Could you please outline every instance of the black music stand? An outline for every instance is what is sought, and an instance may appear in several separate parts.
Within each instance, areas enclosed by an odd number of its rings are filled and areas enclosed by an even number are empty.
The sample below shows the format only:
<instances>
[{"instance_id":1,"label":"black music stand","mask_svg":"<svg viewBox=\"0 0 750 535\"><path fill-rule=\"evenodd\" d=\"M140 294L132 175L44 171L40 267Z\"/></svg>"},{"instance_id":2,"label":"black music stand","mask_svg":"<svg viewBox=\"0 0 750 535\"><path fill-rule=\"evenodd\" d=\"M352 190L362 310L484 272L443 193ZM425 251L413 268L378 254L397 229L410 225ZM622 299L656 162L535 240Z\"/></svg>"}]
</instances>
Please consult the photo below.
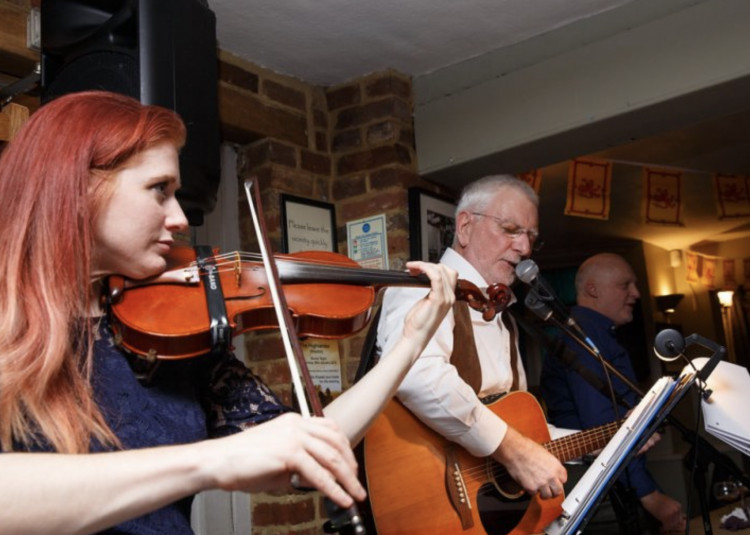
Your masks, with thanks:
<instances>
[{"instance_id":1,"label":"black music stand","mask_svg":"<svg viewBox=\"0 0 750 535\"><path fill-rule=\"evenodd\" d=\"M593 484L584 476L575 489L583 484L591 486L585 491L588 501L577 506L573 505L544 530L547 535L577 535L582 533L603 498L625 468L651 436L662 424L677 404L697 380L705 381L721 359L723 351L717 351L698 373L683 374L677 382L666 377L659 381L671 380L675 384L668 386L671 390L661 399L647 401L653 404L653 414L643 421L638 429L631 429L639 435L627 447L625 454L609 460L609 465L603 469L602 475ZM606 447L587 472L602 470L597 461L606 451ZM565 501L562 507L566 508ZM628 425L627 419L624 425Z\"/></svg>"}]
</instances>

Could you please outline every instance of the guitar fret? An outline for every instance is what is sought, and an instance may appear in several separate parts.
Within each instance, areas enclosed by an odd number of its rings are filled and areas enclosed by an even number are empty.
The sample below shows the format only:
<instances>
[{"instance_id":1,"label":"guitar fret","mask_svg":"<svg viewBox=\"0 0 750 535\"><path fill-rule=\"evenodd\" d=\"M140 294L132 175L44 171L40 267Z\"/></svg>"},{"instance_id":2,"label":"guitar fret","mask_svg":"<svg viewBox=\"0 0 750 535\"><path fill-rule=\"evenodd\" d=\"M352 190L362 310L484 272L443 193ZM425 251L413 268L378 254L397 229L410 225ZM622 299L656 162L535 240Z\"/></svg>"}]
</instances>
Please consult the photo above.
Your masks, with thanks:
<instances>
[{"instance_id":1,"label":"guitar fret","mask_svg":"<svg viewBox=\"0 0 750 535\"><path fill-rule=\"evenodd\" d=\"M616 432L621 422L613 422L592 430L584 431L545 443L543 446L560 460L564 462L581 457L591 451L603 448Z\"/></svg>"}]
</instances>

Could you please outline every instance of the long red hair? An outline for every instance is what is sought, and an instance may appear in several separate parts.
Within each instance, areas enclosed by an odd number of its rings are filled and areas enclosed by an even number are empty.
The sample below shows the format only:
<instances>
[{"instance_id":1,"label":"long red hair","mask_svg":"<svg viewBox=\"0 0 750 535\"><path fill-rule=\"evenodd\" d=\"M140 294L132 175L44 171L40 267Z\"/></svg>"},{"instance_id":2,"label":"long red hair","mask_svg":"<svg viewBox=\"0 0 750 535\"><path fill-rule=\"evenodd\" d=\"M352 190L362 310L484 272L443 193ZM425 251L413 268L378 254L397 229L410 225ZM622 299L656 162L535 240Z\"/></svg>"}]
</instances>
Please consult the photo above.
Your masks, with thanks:
<instances>
[{"instance_id":1,"label":"long red hair","mask_svg":"<svg viewBox=\"0 0 750 535\"><path fill-rule=\"evenodd\" d=\"M160 143L169 142L179 149L185 142L185 127L174 111L144 105L127 96L97 91L68 94L48 103L36 111L0 156L0 198L5 206L0 212L0 361L0 449L11 452L15 444L26 446L43 436L58 452L77 453L88 451L92 437L109 444L118 444L93 400L90 381L93 328L87 319L94 307L91 274L94 222L111 195L114 182L110 179L130 158Z\"/></svg>"}]
</instances>

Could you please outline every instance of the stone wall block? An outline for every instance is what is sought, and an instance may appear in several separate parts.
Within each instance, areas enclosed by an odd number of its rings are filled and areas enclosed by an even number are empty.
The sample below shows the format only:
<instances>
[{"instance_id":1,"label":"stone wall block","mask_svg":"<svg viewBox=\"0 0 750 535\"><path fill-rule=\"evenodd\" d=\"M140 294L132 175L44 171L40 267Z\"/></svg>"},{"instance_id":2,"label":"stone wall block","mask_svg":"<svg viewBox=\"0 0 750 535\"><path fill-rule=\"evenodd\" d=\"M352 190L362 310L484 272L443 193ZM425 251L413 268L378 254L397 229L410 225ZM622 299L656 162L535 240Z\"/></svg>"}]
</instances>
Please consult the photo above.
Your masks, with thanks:
<instances>
[{"instance_id":1,"label":"stone wall block","mask_svg":"<svg viewBox=\"0 0 750 535\"><path fill-rule=\"evenodd\" d=\"M393 210L403 210L403 196L402 192L394 192L390 191L378 192L374 191L362 198L354 199L340 207L340 214L344 221L349 221L363 218L369 215L376 214Z\"/></svg>"},{"instance_id":2,"label":"stone wall block","mask_svg":"<svg viewBox=\"0 0 750 535\"><path fill-rule=\"evenodd\" d=\"M363 146L363 142L361 130L358 127L339 131L334 134L332 144L332 151L336 153L355 150Z\"/></svg>"},{"instance_id":3,"label":"stone wall block","mask_svg":"<svg viewBox=\"0 0 750 535\"><path fill-rule=\"evenodd\" d=\"M338 112L336 123L336 129L343 129L366 124L380 119L397 118L403 121L411 121L412 112L410 104L399 98L395 97L388 97L374 101L358 106L346 108Z\"/></svg>"},{"instance_id":4,"label":"stone wall block","mask_svg":"<svg viewBox=\"0 0 750 535\"><path fill-rule=\"evenodd\" d=\"M405 147L398 145L387 145L374 148L373 149L345 155L340 158L337 165L338 174L342 176L388 165L399 164L407 166L412 164L412 156L410 151Z\"/></svg>"},{"instance_id":5,"label":"stone wall block","mask_svg":"<svg viewBox=\"0 0 750 535\"><path fill-rule=\"evenodd\" d=\"M365 194L368 190L366 176L365 174L359 174L340 179L335 182L332 187L333 199L335 201L345 201L350 198Z\"/></svg>"},{"instance_id":6,"label":"stone wall block","mask_svg":"<svg viewBox=\"0 0 750 535\"><path fill-rule=\"evenodd\" d=\"M259 78L256 73L250 72L235 65L223 61L219 61L219 80L223 81L235 86L251 92L257 94L259 86Z\"/></svg>"},{"instance_id":7,"label":"stone wall block","mask_svg":"<svg viewBox=\"0 0 750 535\"><path fill-rule=\"evenodd\" d=\"M406 100L411 99L412 91L412 86L409 79L395 74L389 74L380 78L373 80L366 84L365 89L365 93L368 98L378 97L388 95L392 95L400 97Z\"/></svg>"},{"instance_id":8,"label":"stone wall block","mask_svg":"<svg viewBox=\"0 0 750 535\"><path fill-rule=\"evenodd\" d=\"M317 153L302 149L300 153L300 165L302 169L317 174L330 175L331 171L331 160L329 156L323 154Z\"/></svg>"},{"instance_id":9,"label":"stone wall block","mask_svg":"<svg viewBox=\"0 0 750 535\"><path fill-rule=\"evenodd\" d=\"M329 89L326 93L327 102L329 111L334 111L344 107L347 107L359 104L362 99L360 85L357 83Z\"/></svg>"},{"instance_id":10,"label":"stone wall block","mask_svg":"<svg viewBox=\"0 0 750 535\"><path fill-rule=\"evenodd\" d=\"M272 80L263 80L262 85L262 91L263 95L274 101L293 108L303 112L307 109L305 93Z\"/></svg>"}]
</instances>

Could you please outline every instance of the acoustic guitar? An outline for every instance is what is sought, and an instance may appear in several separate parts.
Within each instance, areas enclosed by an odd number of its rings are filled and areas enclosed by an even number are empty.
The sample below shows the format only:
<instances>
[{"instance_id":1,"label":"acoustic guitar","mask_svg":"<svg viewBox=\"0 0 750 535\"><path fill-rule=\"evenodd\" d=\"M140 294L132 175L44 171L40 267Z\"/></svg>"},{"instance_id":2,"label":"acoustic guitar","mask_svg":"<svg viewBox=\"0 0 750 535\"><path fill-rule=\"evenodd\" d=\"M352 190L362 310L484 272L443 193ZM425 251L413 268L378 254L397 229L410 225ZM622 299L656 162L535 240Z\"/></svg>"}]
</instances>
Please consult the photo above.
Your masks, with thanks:
<instances>
[{"instance_id":1,"label":"acoustic guitar","mask_svg":"<svg viewBox=\"0 0 750 535\"><path fill-rule=\"evenodd\" d=\"M502 465L490 458L477 458L455 443L448 441L425 425L398 401L392 400L376 421L364 439L363 456L372 516L378 535L430 535L451 534L526 535L539 533L561 513L562 495L544 501L537 495L529 496L508 474ZM542 445L562 462L572 460L604 447L620 425L616 422L551 441L543 411L534 397L526 392L518 391L506 395L489 406L493 412L521 433Z\"/></svg>"}]
</instances>

